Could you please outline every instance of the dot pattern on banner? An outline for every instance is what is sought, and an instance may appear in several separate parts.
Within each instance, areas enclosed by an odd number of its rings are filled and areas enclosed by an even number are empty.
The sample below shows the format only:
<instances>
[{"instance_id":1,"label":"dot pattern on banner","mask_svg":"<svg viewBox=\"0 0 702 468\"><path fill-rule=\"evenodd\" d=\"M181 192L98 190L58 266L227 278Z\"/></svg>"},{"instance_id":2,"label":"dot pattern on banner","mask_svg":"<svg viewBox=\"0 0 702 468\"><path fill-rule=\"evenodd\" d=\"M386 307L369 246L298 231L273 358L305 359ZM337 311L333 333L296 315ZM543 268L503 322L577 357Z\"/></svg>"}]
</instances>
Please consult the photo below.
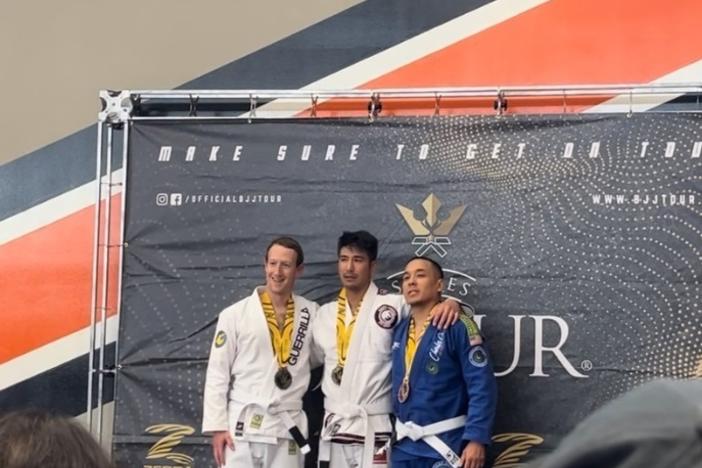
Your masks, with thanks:
<instances>
[{"instance_id":1,"label":"dot pattern on banner","mask_svg":"<svg viewBox=\"0 0 702 468\"><path fill-rule=\"evenodd\" d=\"M312 192L322 193L306 207L311 219L326 219L327 207L342 199L349 211L365 209L360 198L368 192L378 196L417 191L438 180L466 203L477 198L490 206L489 240L486 276L496 278L530 278L530 284L516 283L510 295L527 297L534 283L561 289L554 314L582 314L589 325L579 330L585 339L604 348L593 363L595 370L611 370L617 376L608 380L602 398L611 398L651 378L662 376L684 379L699 374L702 367L702 333L700 291L702 270L700 205L668 206L641 203L593 204L593 194L612 193L631 199L637 195L660 193L686 194L701 198L701 159L691 159L689 146L680 147L672 158L663 157L667 140L691 142L699 139L700 118L692 122L672 115L660 129L659 120L638 116L594 119L581 117L488 117L452 116L427 119L381 119L370 125L359 125L367 157L373 159L379 171L346 181L343 169L364 167L355 163L342 163L348 154L323 167L332 183L292 171L302 166L314 172L320 166L289 158L270 167L284 167L286 197ZM226 210L227 223L213 228L213 220L222 215L221 206L207 205L188 210L170 210L168 220L142 212L131 221L130 231L158 231L158 244L135 246L139 254L126 253L133 268L141 267L160 281L143 281L137 275L127 280L123 319L133 332L120 337L120 348L132 352L120 357L130 365L144 363L145 356L161 356L164 368L184 357L200 356L204 360L178 367L178 378L165 379L166 370L151 377L152 394L172 407L174 414L200 411L204 362L212 337L194 339L186 334L206 328L220 310L251 291L231 291L232 279L252 286L262 280L261 251L252 251L236 258L225 245L233 240L247 244L245 251L258 240L248 230L253 212ZM194 193L211 191L212 178L198 176L191 163L169 165L173 177L183 177ZM128 400L134 419L150 420L155 410L141 394L130 394L128 389L117 397ZM231 134L205 126L190 143L201 148L212 144L213 139L232 139ZM346 141L351 127L320 122L320 139ZM394 239L406 236L401 218L384 224L378 237ZM283 176L272 171L255 174L259 183L279 184ZM274 218L270 228L262 228L254 235L267 239L281 233ZM591 158L587 152L594 134L601 143L599 157ZM396 141L406 145L406 156L401 165L395 162ZM576 143L572 158L562 157L567 140ZM426 160L417 161L417 151L425 143L430 147ZM651 141L647 155L641 157L641 141ZM254 183L244 174L237 174L236 183ZM468 143L476 144L475 156L469 160ZM506 142L493 158L494 142ZM408 175L418 175L416 183L408 182ZM286 134L274 138L296 140ZM520 157L518 143L525 144Z\"/></svg>"},{"instance_id":2,"label":"dot pattern on banner","mask_svg":"<svg viewBox=\"0 0 702 468\"><path fill-rule=\"evenodd\" d=\"M593 139L593 127L580 117L546 118L449 116L419 122L407 145L415 149L426 143L431 148L425 160L413 163L425 172L440 174L447 180L458 179L468 185L476 179L489 184L494 207L491 238L503 244L493 247L495 265L518 274L531 274L530 267L546 262L546 267L535 276L546 281L556 274L573 277L577 294L564 294L558 306L563 310L582 310L583 304L618 317L615 325L605 328L594 325L582 331L602 343L627 367L624 377L614 380L604 397L609 399L653 377L691 378L702 361L702 332L700 306L700 276L702 272L700 204L669 206L642 203L643 194L669 194L702 197L700 159L691 158L692 144L699 139L700 119L690 123L689 116L678 121L672 116L659 128L660 120L632 117L628 119L612 118L613 124L597 122L598 157L591 158L586 148ZM619 194L638 203L594 205L592 194ZM518 145L512 141L510 154L491 154L495 143L506 139L501 134L525 144L520 157ZM686 142L670 157L664 156L667 141ZM569 158L563 157L565 143L571 141L581 149ZM478 147L472 159L467 158L469 142ZM474 194L469 187L463 190L466 203ZM396 131L397 141L407 140L406 132ZM642 157L642 145L649 141L646 154ZM540 154L529 151L536 146ZM588 320L596 324L597 315Z\"/></svg>"}]
</instances>

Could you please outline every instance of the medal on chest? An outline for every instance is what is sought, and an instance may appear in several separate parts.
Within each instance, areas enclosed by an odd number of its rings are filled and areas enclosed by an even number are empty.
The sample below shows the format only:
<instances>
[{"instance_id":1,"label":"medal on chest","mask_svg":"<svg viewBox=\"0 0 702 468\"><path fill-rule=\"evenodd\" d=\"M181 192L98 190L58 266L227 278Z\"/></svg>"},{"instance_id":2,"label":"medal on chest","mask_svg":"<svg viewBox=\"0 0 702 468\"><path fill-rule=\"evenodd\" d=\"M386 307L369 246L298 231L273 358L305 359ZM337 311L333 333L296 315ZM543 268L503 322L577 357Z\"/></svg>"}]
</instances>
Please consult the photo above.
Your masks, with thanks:
<instances>
[{"instance_id":1,"label":"medal on chest","mask_svg":"<svg viewBox=\"0 0 702 468\"><path fill-rule=\"evenodd\" d=\"M292 384L293 378L287 366L292 346L292 334L294 323L294 303L292 297L287 301L284 320L280 324L277 318L272 302L266 291L263 291L260 295L261 303L269 333L274 356L275 356L278 368L274 376L274 383L279 389L284 390L289 388Z\"/></svg>"},{"instance_id":2,"label":"medal on chest","mask_svg":"<svg viewBox=\"0 0 702 468\"><path fill-rule=\"evenodd\" d=\"M342 288L337 299L337 321L336 326L337 348L337 366L332 370L331 375L332 381L336 384L340 386L344 371L344 368L351 339L360 307L360 303L352 308L352 317L348 325L346 323L346 307L347 301L345 288Z\"/></svg>"},{"instance_id":3,"label":"medal on chest","mask_svg":"<svg viewBox=\"0 0 702 468\"><path fill-rule=\"evenodd\" d=\"M408 400L410 393L410 376L414 359L422 338L424 335L431 321L431 314L428 315L420 331L417 333L415 329L415 322L414 317L410 317L410 321L408 331L407 342L405 348L405 373L401 383L398 389L397 398L400 403L404 403Z\"/></svg>"}]
</instances>

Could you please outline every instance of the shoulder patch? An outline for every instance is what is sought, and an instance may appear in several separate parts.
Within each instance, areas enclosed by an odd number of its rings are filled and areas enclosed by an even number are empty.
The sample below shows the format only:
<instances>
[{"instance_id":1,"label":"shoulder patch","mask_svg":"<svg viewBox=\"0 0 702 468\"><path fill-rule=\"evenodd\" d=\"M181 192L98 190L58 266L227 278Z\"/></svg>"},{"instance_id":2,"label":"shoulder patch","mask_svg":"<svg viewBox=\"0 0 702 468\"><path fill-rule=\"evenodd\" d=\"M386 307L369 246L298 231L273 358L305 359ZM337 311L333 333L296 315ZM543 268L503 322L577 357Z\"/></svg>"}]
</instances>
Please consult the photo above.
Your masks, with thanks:
<instances>
[{"instance_id":1,"label":"shoulder patch","mask_svg":"<svg viewBox=\"0 0 702 468\"><path fill-rule=\"evenodd\" d=\"M476 323L472 318L462 312L459 317L462 322L466 328L469 337L469 341L471 346L475 346L479 345L483 343L482 337L479 329Z\"/></svg>"},{"instance_id":2,"label":"shoulder patch","mask_svg":"<svg viewBox=\"0 0 702 468\"><path fill-rule=\"evenodd\" d=\"M461 312L471 318L473 318L475 314L475 310L470 304L462 303L464 302L459 302L461 310Z\"/></svg>"},{"instance_id":3,"label":"shoulder patch","mask_svg":"<svg viewBox=\"0 0 702 468\"><path fill-rule=\"evenodd\" d=\"M387 304L383 304L376 310L374 315L375 321L381 328L387 329L391 329L398 323L399 319L399 314L395 308Z\"/></svg>"},{"instance_id":4,"label":"shoulder patch","mask_svg":"<svg viewBox=\"0 0 702 468\"><path fill-rule=\"evenodd\" d=\"M488 361L486 353L482 346L476 346L470 350L469 355L469 361L472 365L476 367L481 368L486 366Z\"/></svg>"},{"instance_id":5,"label":"shoulder patch","mask_svg":"<svg viewBox=\"0 0 702 468\"><path fill-rule=\"evenodd\" d=\"M219 348L223 346L226 342L227 338L226 333L222 330L221 330L216 334L214 342L216 348Z\"/></svg>"}]
</instances>

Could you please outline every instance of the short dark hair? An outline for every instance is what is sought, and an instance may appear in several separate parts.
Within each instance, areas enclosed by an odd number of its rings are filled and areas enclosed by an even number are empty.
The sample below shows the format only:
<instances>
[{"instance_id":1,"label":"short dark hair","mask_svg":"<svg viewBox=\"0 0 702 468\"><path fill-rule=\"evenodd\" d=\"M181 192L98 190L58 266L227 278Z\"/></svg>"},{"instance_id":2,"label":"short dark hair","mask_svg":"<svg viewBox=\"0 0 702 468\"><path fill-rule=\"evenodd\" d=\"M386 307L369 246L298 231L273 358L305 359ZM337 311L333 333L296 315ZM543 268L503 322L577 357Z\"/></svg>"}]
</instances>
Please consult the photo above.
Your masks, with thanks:
<instances>
[{"instance_id":1,"label":"short dark hair","mask_svg":"<svg viewBox=\"0 0 702 468\"><path fill-rule=\"evenodd\" d=\"M91 434L76 421L70 418L53 414L43 410L33 409L26 409L8 413L0 417L0 465L4 468L36 468L48 466L59 468L81 467L86 468L114 468L106 454Z\"/></svg>"},{"instance_id":2,"label":"short dark hair","mask_svg":"<svg viewBox=\"0 0 702 468\"><path fill-rule=\"evenodd\" d=\"M296 267L302 265L304 261L304 255L303 250L299 242L291 237L285 236L281 236L272 240L268 246L266 250L265 258L267 262L269 250L275 245L279 245L286 248L294 250L296 253L297 258L296 261Z\"/></svg>"},{"instance_id":3,"label":"short dark hair","mask_svg":"<svg viewBox=\"0 0 702 468\"><path fill-rule=\"evenodd\" d=\"M350 232L348 231L344 231L338 240L337 249L337 256L339 255L342 248L345 247L354 248L366 253L370 261L376 260L378 251L378 241L376 237L364 230Z\"/></svg>"},{"instance_id":4,"label":"short dark hair","mask_svg":"<svg viewBox=\"0 0 702 468\"><path fill-rule=\"evenodd\" d=\"M444 278L444 274L443 269L440 264L436 261L428 257L420 256L415 256L411 258L405 263L405 267L407 265L411 262L415 260L423 260L429 262L433 267L438 274L439 278L443 279Z\"/></svg>"}]
</instances>

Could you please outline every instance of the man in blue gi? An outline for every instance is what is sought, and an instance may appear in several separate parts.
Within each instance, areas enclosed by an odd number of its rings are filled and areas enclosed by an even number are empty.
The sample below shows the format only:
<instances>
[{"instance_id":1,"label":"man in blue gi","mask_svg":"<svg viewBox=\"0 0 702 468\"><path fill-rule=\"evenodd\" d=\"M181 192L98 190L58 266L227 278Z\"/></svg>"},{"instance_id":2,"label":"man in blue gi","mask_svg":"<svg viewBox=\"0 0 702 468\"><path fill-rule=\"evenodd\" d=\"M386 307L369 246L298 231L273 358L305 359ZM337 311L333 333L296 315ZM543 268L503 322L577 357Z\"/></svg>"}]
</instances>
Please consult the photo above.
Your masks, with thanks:
<instances>
[{"instance_id":1,"label":"man in blue gi","mask_svg":"<svg viewBox=\"0 0 702 468\"><path fill-rule=\"evenodd\" d=\"M496 382L488 354L477 326L469 316L462 314L461 319L442 332L431 324L431 309L440 301L443 287L443 271L440 265L429 258L415 257L407 263L402 280L402 291L411 314L394 329L392 352L392 379L393 407L396 418L397 443L391 449L392 468L482 468L485 461L485 448L490 442L496 407Z\"/></svg>"}]
</instances>

